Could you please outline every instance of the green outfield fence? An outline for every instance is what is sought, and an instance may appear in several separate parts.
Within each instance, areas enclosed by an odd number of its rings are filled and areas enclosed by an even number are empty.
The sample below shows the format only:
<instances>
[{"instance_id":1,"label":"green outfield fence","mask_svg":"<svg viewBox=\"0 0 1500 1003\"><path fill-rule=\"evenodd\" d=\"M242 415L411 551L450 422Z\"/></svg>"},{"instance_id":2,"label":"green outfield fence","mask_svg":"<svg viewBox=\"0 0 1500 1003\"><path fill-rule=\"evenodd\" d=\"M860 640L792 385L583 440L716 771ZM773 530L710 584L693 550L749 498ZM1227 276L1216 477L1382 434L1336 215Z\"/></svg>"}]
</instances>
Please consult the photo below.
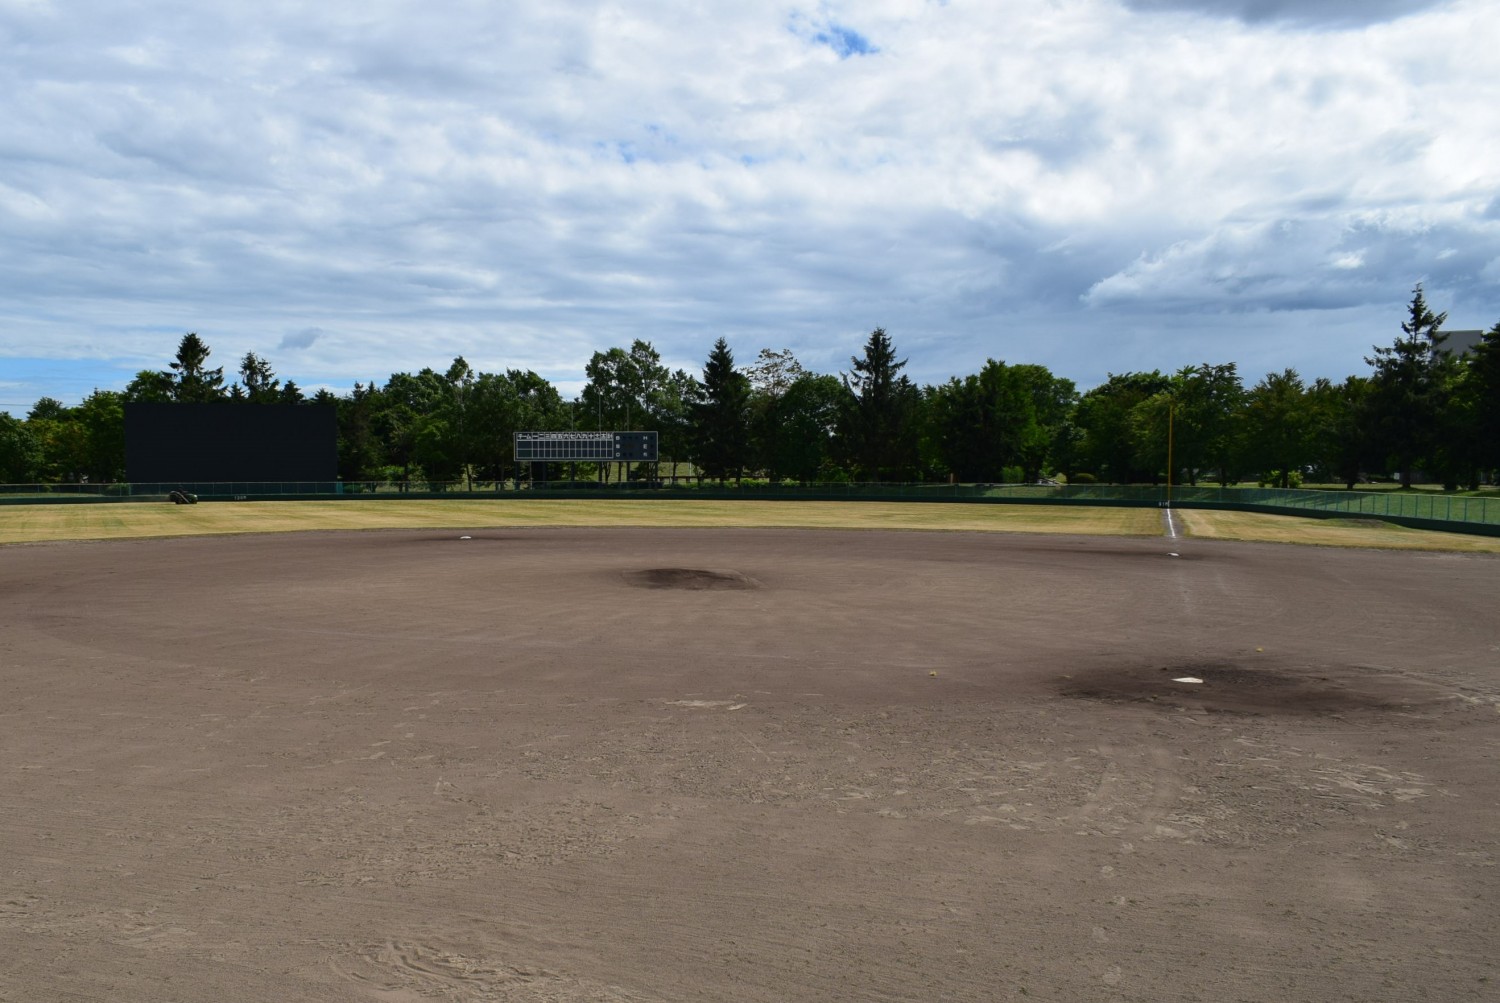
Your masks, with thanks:
<instances>
[{"instance_id":1,"label":"green outfield fence","mask_svg":"<svg viewBox=\"0 0 1500 1003\"><path fill-rule=\"evenodd\" d=\"M949 484L836 483L727 485L636 481L610 484L594 482L424 482L326 482L0 485L0 504L124 502L164 502L173 490L189 491L205 502L248 500L385 500L451 498L600 498L919 501L1018 504L1045 504L1222 509L1329 518L1375 519L1417 528L1500 536L1500 496L1482 497L1419 491L1360 491L1173 486L1115 485Z\"/></svg>"}]
</instances>

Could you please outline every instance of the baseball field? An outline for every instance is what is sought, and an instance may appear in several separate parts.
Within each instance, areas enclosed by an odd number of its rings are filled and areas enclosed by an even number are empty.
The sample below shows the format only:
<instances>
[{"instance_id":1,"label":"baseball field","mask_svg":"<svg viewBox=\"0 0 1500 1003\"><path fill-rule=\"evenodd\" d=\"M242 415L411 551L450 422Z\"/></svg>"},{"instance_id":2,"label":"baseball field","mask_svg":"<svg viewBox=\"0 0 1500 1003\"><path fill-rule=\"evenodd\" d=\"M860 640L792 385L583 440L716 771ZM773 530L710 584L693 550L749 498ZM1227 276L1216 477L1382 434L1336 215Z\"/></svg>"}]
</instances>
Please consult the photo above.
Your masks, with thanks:
<instances>
[{"instance_id":1,"label":"baseball field","mask_svg":"<svg viewBox=\"0 0 1500 1003\"><path fill-rule=\"evenodd\" d=\"M702 1000L1488 1000L1500 993L1500 783L1499 557L1492 541L1368 525L1180 511L1169 537L1157 510L855 504L694 507L399 502L44 506L0 508L0 761L0 1000L631 1001Z\"/></svg>"}]
</instances>

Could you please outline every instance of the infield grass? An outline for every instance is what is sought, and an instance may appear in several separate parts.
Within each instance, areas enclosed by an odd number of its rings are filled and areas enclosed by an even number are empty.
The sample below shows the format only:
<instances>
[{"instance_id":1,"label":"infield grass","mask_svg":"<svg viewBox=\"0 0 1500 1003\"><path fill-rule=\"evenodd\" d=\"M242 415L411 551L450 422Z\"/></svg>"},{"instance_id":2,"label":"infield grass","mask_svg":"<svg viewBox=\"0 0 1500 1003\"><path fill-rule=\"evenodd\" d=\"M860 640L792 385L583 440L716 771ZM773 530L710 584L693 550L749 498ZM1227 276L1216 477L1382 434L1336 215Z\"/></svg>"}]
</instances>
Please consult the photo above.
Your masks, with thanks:
<instances>
[{"instance_id":1,"label":"infield grass","mask_svg":"<svg viewBox=\"0 0 1500 1003\"><path fill-rule=\"evenodd\" d=\"M955 531L1154 536L1162 534L1160 511L1153 508L928 503L650 500L429 500L387 501L214 502L185 507L162 502L0 506L0 544L309 531L401 529L474 529L496 527L754 527ZM1500 552L1500 539L1414 530L1370 520L1323 520L1239 512L1177 509L1181 525L1189 537L1395 549Z\"/></svg>"}]
</instances>

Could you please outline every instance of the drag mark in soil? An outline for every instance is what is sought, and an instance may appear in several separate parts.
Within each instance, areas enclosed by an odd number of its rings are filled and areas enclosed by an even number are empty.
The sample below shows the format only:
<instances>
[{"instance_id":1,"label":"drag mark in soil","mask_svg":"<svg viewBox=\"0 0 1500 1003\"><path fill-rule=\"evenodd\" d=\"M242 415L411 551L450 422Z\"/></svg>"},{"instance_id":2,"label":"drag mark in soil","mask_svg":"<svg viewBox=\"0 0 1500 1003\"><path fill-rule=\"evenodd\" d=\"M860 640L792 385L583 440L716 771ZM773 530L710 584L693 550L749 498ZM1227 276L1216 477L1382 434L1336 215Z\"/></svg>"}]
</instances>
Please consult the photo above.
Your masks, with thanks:
<instances>
[{"instance_id":1,"label":"drag mark in soil","mask_svg":"<svg viewBox=\"0 0 1500 1003\"><path fill-rule=\"evenodd\" d=\"M592 980L573 978L541 967L470 955L437 945L394 941L360 950L356 961L332 964L335 972L371 995L388 1000L458 1000L491 1003L518 1000L558 1003L623 1003L646 998Z\"/></svg>"}]
</instances>

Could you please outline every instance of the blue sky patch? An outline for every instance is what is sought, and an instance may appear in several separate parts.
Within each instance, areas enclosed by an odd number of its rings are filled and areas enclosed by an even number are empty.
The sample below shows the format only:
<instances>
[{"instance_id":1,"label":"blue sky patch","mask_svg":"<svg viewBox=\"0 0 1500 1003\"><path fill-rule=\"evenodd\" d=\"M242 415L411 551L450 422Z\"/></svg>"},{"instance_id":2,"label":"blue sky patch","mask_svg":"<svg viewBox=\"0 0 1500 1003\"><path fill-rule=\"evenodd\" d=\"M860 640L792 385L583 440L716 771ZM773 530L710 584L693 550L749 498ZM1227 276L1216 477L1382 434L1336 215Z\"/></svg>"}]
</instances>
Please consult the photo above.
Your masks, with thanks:
<instances>
[{"instance_id":1,"label":"blue sky patch","mask_svg":"<svg viewBox=\"0 0 1500 1003\"><path fill-rule=\"evenodd\" d=\"M880 51L868 39L856 31L836 24L830 23L827 27L813 35L813 41L828 46L843 60L856 55L867 55Z\"/></svg>"},{"instance_id":2,"label":"blue sky patch","mask_svg":"<svg viewBox=\"0 0 1500 1003\"><path fill-rule=\"evenodd\" d=\"M841 60L856 56L869 55L881 51L868 38L857 31L821 16L810 16L797 12L790 19L789 30L809 43L829 47Z\"/></svg>"}]
</instances>

